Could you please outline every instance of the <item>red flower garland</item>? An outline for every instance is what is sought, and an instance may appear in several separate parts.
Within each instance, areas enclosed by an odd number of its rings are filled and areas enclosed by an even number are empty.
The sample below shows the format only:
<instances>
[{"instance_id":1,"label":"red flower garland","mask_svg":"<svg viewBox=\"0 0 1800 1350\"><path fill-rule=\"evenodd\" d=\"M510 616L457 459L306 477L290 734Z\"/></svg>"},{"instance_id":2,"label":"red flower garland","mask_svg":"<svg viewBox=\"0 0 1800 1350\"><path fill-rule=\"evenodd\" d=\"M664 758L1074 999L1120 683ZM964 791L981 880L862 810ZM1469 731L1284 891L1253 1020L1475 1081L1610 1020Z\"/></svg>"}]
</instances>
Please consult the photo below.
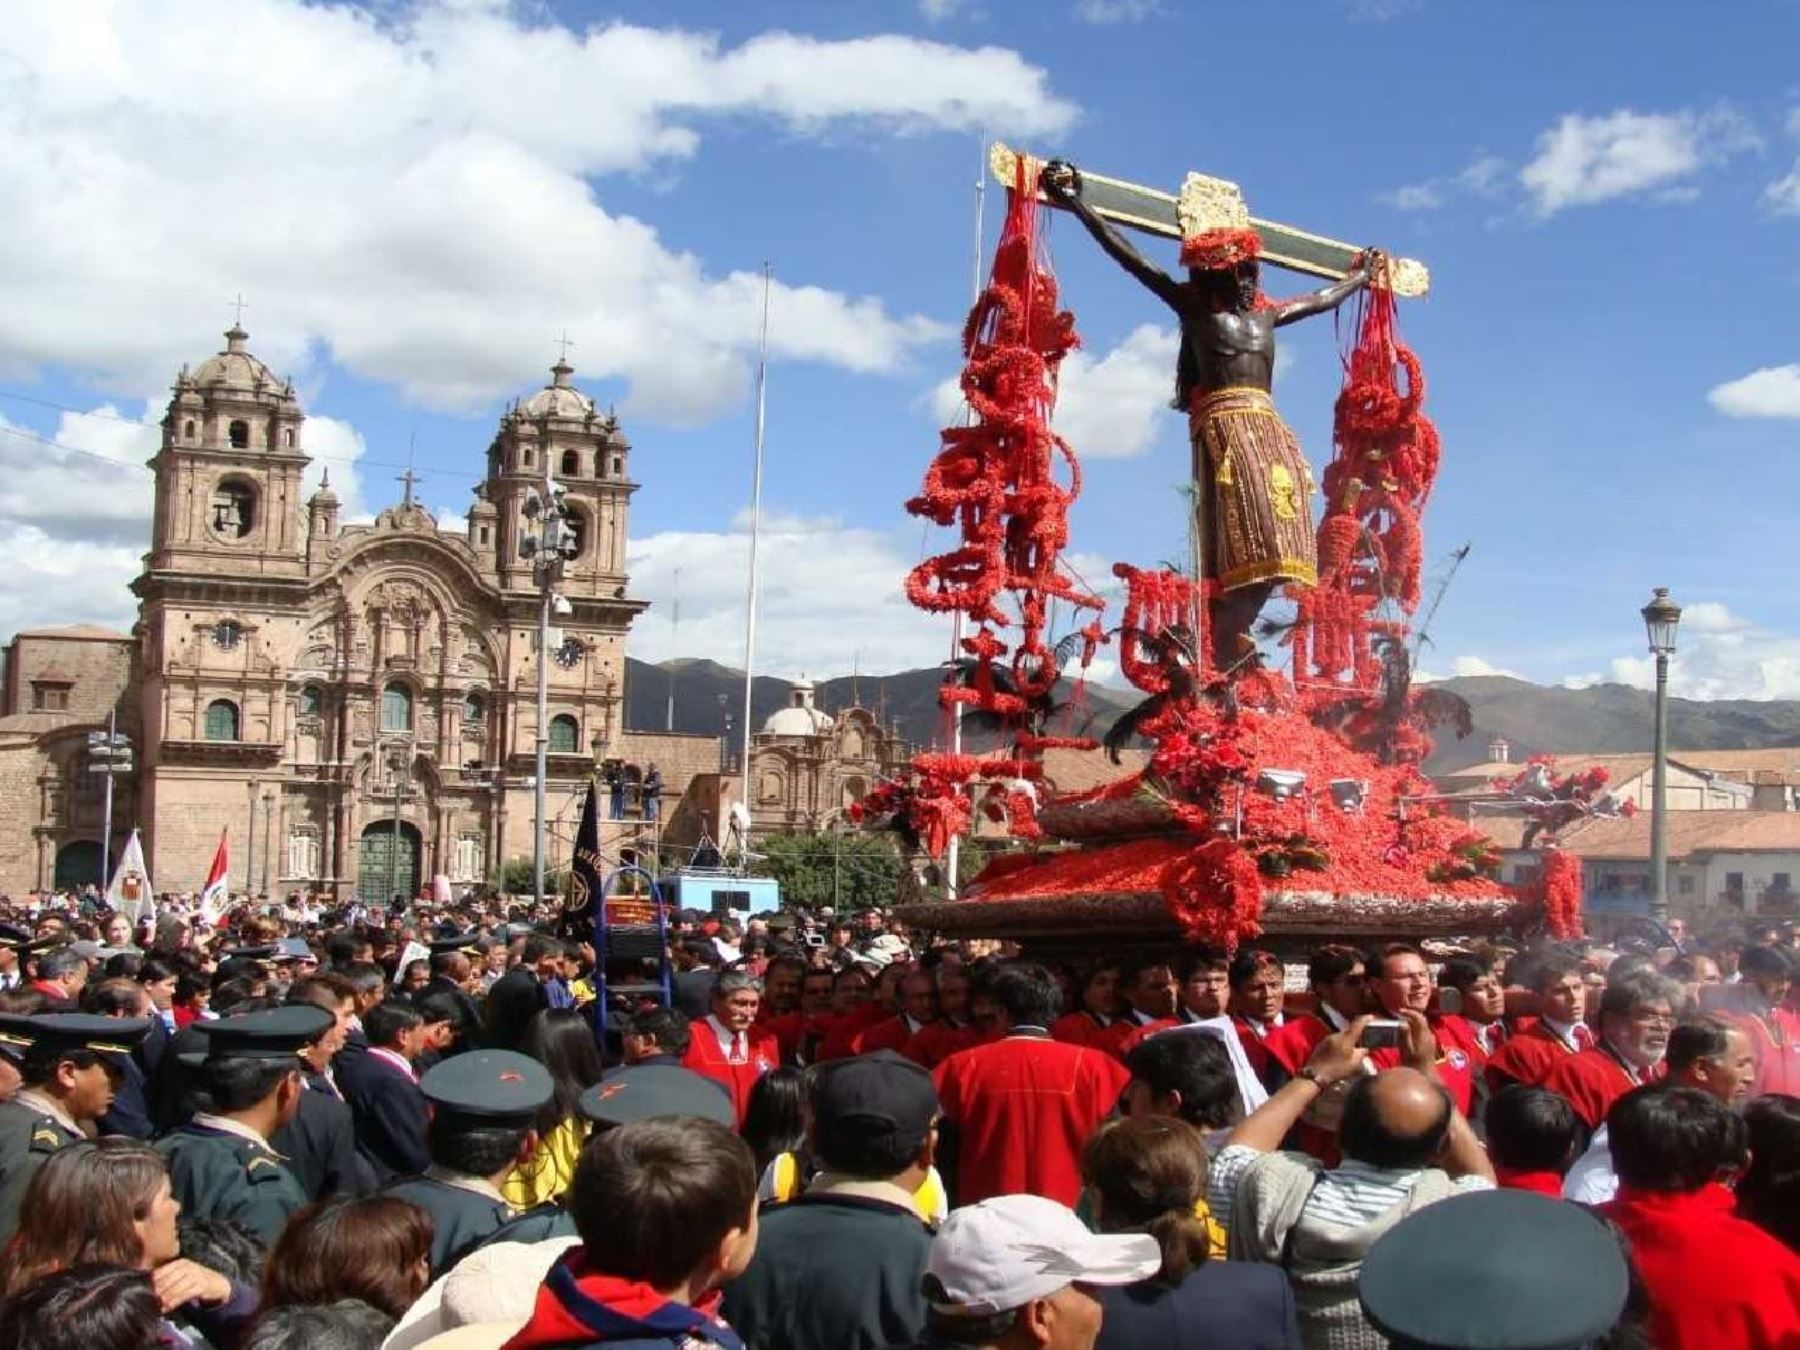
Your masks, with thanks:
<instances>
[{"instance_id":1,"label":"red flower garland","mask_svg":"<svg viewBox=\"0 0 1800 1350\"><path fill-rule=\"evenodd\" d=\"M1581 858L1556 846L1543 851L1540 887L1547 928L1552 935L1560 939L1573 939L1582 936L1583 871Z\"/></svg>"}]
</instances>

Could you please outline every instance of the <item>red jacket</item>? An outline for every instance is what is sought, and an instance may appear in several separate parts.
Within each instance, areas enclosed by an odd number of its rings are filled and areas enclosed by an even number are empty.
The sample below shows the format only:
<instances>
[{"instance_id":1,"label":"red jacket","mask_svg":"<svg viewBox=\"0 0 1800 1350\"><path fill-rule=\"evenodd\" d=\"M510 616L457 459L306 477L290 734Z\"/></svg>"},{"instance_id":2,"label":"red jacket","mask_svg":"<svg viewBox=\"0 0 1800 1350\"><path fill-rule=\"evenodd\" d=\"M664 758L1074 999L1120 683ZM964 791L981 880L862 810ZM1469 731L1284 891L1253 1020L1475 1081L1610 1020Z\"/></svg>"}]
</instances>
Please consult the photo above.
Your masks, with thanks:
<instances>
[{"instance_id":1,"label":"red jacket","mask_svg":"<svg viewBox=\"0 0 1800 1350\"><path fill-rule=\"evenodd\" d=\"M877 1024L893 1015L877 1002L870 1002L836 1018L818 1051L815 1062L821 1063L833 1060L853 1057L864 1052L864 1037Z\"/></svg>"},{"instance_id":2,"label":"red jacket","mask_svg":"<svg viewBox=\"0 0 1800 1350\"><path fill-rule=\"evenodd\" d=\"M1800 1017L1784 1008L1775 1008L1766 1020L1747 1014L1731 1016L1729 1020L1742 1029L1750 1042L1755 1060L1755 1076L1751 1093L1753 1097L1774 1094L1800 1096ZM1771 1032L1771 1027L1780 1036L1779 1044Z\"/></svg>"},{"instance_id":3,"label":"red jacket","mask_svg":"<svg viewBox=\"0 0 1800 1350\"><path fill-rule=\"evenodd\" d=\"M1485 1072L1490 1089L1496 1092L1513 1082L1539 1087L1557 1063L1576 1054L1552 1029L1538 1021L1530 1026L1517 1032L1490 1057Z\"/></svg>"},{"instance_id":4,"label":"red jacket","mask_svg":"<svg viewBox=\"0 0 1800 1350\"><path fill-rule=\"evenodd\" d=\"M1791 1350L1800 1343L1800 1257L1758 1227L1732 1216L1733 1197L1725 1187L1714 1184L1686 1194L1647 1192L1623 1185L1616 1199L1600 1209L1621 1229L1650 1300L1650 1330L1658 1350Z\"/></svg>"},{"instance_id":5,"label":"red jacket","mask_svg":"<svg viewBox=\"0 0 1800 1350\"><path fill-rule=\"evenodd\" d=\"M1542 1086L1565 1097L1591 1132L1599 1128L1615 1100L1641 1084L1631 1076L1614 1056L1603 1049L1596 1048L1560 1059L1543 1079ZM1644 1082L1655 1081L1661 1076L1663 1066L1659 1065L1645 1077Z\"/></svg>"},{"instance_id":6,"label":"red jacket","mask_svg":"<svg viewBox=\"0 0 1800 1350\"><path fill-rule=\"evenodd\" d=\"M910 1023L902 1013L877 1023L862 1034L858 1053L870 1053L880 1050L889 1050L908 1055L910 1044L914 1038L933 1024L929 1023L922 1024L916 1032Z\"/></svg>"},{"instance_id":7,"label":"red jacket","mask_svg":"<svg viewBox=\"0 0 1800 1350\"><path fill-rule=\"evenodd\" d=\"M1472 1027L1460 1015L1442 1014L1431 1019L1431 1027L1438 1041L1439 1061L1436 1066L1438 1079L1448 1091L1458 1111L1467 1117L1473 1106L1475 1077L1480 1072L1485 1057ZM1378 1071L1396 1067L1402 1062L1399 1048L1381 1048L1369 1052L1368 1060Z\"/></svg>"},{"instance_id":8,"label":"red jacket","mask_svg":"<svg viewBox=\"0 0 1800 1350\"><path fill-rule=\"evenodd\" d=\"M981 1031L971 1024L958 1026L946 1021L939 1021L926 1026L910 1041L905 1054L929 1069L934 1069L953 1054L981 1043L983 1039Z\"/></svg>"},{"instance_id":9,"label":"red jacket","mask_svg":"<svg viewBox=\"0 0 1800 1350\"><path fill-rule=\"evenodd\" d=\"M751 1091L759 1077L780 1064L780 1048L776 1037L764 1027L754 1025L745 1033L746 1051L737 1063L728 1058L715 1030L713 1020L709 1017L692 1023L689 1046L682 1059L683 1065L693 1071L720 1082L730 1092L739 1127L744 1123Z\"/></svg>"},{"instance_id":10,"label":"red jacket","mask_svg":"<svg viewBox=\"0 0 1800 1350\"><path fill-rule=\"evenodd\" d=\"M1052 1040L1044 1033L1021 1032L955 1054L940 1064L933 1075L944 1118L956 1129L955 1202L965 1206L999 1194L1030 1193L1049 1198L1073 1208L1081 1193L1080 1154L1093 1130L1114 1109L1130 1075L1116 1060L1099 1051Z\"/></svg>"},{"instance_id":11,"label":"red jacket","mask_svg":"<svg viewBox=\"0 0 1800 1350\"><path fill-rule=\"evenodd\" d=\"M1082 1009L1060 1016L1050 1029L1052 1038L1067 1043L1079 1045L1096 1045L1097 1039L1121 1024L1121 1019L1114 1018L1103 1024L1089 1011Z\"/></svg>"}]
</instances>

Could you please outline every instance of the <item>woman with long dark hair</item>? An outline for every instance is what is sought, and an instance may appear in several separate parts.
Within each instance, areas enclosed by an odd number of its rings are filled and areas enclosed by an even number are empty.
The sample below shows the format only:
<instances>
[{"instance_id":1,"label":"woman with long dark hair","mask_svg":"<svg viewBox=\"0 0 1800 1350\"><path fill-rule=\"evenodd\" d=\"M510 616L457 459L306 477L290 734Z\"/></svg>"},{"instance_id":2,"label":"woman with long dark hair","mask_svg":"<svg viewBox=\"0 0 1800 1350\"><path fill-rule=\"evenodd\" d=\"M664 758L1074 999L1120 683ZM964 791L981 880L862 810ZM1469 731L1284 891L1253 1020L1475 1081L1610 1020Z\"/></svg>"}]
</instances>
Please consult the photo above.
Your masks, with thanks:
<instances>
[{"instance_id":1,"label":"woman with long dark hair","mask_svg":"<svg viewBox=\"0 0 1800 1350\"><path fill-rule=\"evenodd\" d=\"M1765 1230L1795 1251L1800 1253L1800 1097L1773 1093L1752 1101L1743 1112L1750 1138L1751 1165L1735 1182L1737 1215Z\"/></svg>"},{"instance_id":2,"label":"woman with long dark hair","mask_svg":"<svg viewBox=\"0 0 1800 1350\"><path fill-rule=\"evenodd\" d=\"M572 1180L576 1163L590 1127L576 1108L583 1093L601 1080L604 1068L587 1014L574 1008L542 1009L528 1023L518 1049L543 1064L553 1080L553 1094L536 1121L538 1144L529 1161L516 1167L500 1189L508 1202L523 1209L560 1198Z\"/></svg>"},{"instance_id":3,"label":"woman with long dark hair","mask_svg":"<svg viewBox=\"0 0 1800 1350\"><path fill-rule=\"evenodd\" d=\"M750 1094L742 1135L753 1150L760 1175L781 1154L800 1154L804 1150L810 1110L810 1075L807 1070L791 1066L783 1066L769 1071L757 1080Z\"/></svg>"},{"instance_id":4,"label":"woman with long dark hair","mask_svg":"<svg viewBox=\"0 0 1800 1350\"><path fill-rule=\"evenodd\" d=\"M0 1297L13 1298L48 1276L79 1266L102 1264L147 1272L166 1317L191 1324L215 1342L236 1343L238 1330L256 1312L255 1292L181 1256L177 1224L181 1205L173 1198L165 1160L151 1147L133 1140L111 1137L68 1145L47 1157L27 1188L20 1211L25 1220L0 1255Z\"/></svg>"},{"instance_id":5,"label":"woman with long dark hair","mask_svg":"<svg viewBox=\"0 0 1800 1350\"><path fill-rule=\"evenodd\" d=\"M261 1314L289 1305L329 1305L349 1298L365 1303L397 1321L423 1292L429 1280L429 1259L433 1229L431 1220L420 1206L394 1196L375 1195L363 1197L335 1197L296 1212L278 1237L265 1264L262 1285Z\"/></svg>"},{"instance_id":6,"label":"woman with long dark hair","mask_svg":"<svg viewBox=\"0 0 1800 1350\"><path fill-rule=\"evenodd\" d=\"M1083 1176L1096 1225L1103 1232L1143 1232L1157 1239L1164 1260L1156 1276L1137 1284L1099 1291L1105 1312L1097 1350L1301 1350L1293 1297L1284 1272L1274 1265L1226 1262L1214 1248L1207 1220L1195 1211L1207 1190L1209 1160L1203 1136L1197 1128L1176 1117L1138 1117L1107 1124L1089 1140L1083 1155Z\"/></svg>"}]
</instances>

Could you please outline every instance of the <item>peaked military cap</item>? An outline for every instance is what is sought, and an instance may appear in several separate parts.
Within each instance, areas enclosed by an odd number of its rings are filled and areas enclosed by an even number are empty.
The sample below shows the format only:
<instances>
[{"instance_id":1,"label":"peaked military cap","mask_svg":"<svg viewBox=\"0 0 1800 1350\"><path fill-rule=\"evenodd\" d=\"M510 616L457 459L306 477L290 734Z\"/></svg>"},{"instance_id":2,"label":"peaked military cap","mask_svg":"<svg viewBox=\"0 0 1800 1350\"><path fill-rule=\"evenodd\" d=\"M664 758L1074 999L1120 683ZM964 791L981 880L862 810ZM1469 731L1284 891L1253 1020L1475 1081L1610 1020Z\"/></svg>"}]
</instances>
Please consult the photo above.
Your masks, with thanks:
<instances>
[{"instance_id":1,"label":"peaked military cap","mask_svg":"<svg viewBox=\"0 0 1800 1350\"><path fill-rule=\"evenodd\" d=\"M448 1114L475 1123L497 1125L521 1125L529 1122L553 1097L554 1083L547 1069L535 1059L516 1052L501 1050L481 1050L454 1056L430 1068L420 1080L420 1091L437 1107L440 1115Z\"/></svg>"},{"instance_id":2,"label":"peaked military cap","mask_svg":"<svg viewBox=\"0 0 1800 1350\"><path fill-rule=\"evenodd\" d=\"M434 955L452 952L462 952L472 956L478 954L479 950L476 945L480 937L479 931L474 930L432 938L429 942L429 949Z\"/></svg>"},{"instance_id":3,"label":"peaked military cap","mask_svg":"<svg viewBox=\"0 0 1800 1350\"><path fill-rule=\"evenodd\" d=\"M16 1065L20 1063L35 1041L35 1033L29 1016L14 1014L0 1014L0 1056Z\"/></svg>"},{"instance_id":4,"label":"peaked military cap","mask_svg":"<svg viewBox=\"0 0 1800 1350\"><path fill-rule=\"evenodd\" d=\"M296 1004L273 1009L193 1023L193 1028L207 1036L207 1059L264 1059L277 1060L291 1058L331 1027L335 1019L331 1011L309 1004Z\"/></svg>"},{"instance_id":5,"label":"peaked military cap","mask_svg":"<svg viewBox=\"0 0 1800 1350\"><path fill-rule=\"evenodd\" d=\"M577 1109L584 1118L605 1128L658 1117L685 1116L708 1120L732 1128L737 1124L730 1095L717 1083L690 1070L674 1065L638 1065L612 1071L580 1097Z\"/></svg>"},{"instance_id":6,"label":"peaked military cap","mask_svg":"<svg viewBox=\"0 0 1800 1350\"><path fill-rule=\"evenodd\" d=\"M12 923L0 923L0 949L8 949L23 953L32 949L36 945L31 932L27 929Z\"/></svg>"},{"instance_id":7,"label":"peaked military cap","mask_svg":"<svg viewBox=\"0 0 1800 1350\"><path fill-rule=\"evenodd\" d=\"M275 957L279 949L277 943L265 943L255 945L239 947L226 950L222 954L223 960L248 960L265 961Z\"/></svg>"},{"instance_id":8,"label":"peaked military cap","mask_svg":"<svg viewBox=\"0 0 1800 1350\"><path fill-rule=\"evenodd\" d=\"M1629 1293L1626 1264L1617 1239L1595 1216L1573 1204L1518 1190L1490 1190L1452 1197L1410 1215L1382 1236L1367 1253L1358 1280L1358 1294L1369 1320L1399 1350L1581 1350L1615 1327Z\"/></svg>"},{"instance_id":9,"label":"peaked military cap","mask_svg":"<svg viewBox=\"0 0 1800 1350\"><path fill-rule=\"evenodd\" d=\"M42 1050L58 1054L87 1051L116 1062L126 1059L149 1031L150 1018L118 1018L76 1013L39 1014L28 1018L7 1017L2 1033L10 1049L16 1049L20 1057L30 1050Z\"/></svg>"},{"instance_id":10,"label":"peaked military cap","mask_svg":"<svg viewBox=\"0 0 1800 1350\"><path fill-rule=\"evenodd\" d=\"M296 938L278 939L275 950L270 959L278 963L291 960L317 960L316 955L304 939Z\"/></svg>"}]
</instances>

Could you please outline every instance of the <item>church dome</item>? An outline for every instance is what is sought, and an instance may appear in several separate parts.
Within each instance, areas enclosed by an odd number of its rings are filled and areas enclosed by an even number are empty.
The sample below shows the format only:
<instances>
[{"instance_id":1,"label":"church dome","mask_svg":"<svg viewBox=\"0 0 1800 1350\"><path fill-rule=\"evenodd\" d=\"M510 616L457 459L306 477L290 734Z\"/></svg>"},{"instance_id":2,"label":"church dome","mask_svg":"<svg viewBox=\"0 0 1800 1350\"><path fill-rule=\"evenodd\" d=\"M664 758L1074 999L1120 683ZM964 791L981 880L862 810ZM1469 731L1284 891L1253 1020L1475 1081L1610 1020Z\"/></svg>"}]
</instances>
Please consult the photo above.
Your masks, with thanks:
<instances>
[{"instance_id":1,"label":"church dome","mask_svg":"<svg viewBox=\"0 0 1800 1350\"><path fill-rule=\"evenodd\" d=\"M816 708L813 704L815 685L803 677L790 686L789 705L772 714L764 723L762 730L764 735L794 737L810 737L825 733L833 727L834 721L829 715Z\"/></svg>"},{"instance_id":2,"label":"church dome","mask_svg":"<svg viewBox=\"0 0 1800 1350\"><path fill-rule=\"evenodd\" d=\"M530 418L550 417L577 420L584 420L596 415L595 403L571 384L569 378L574 369L563 359L551 368L553 382L534 394L519 406L520 415Z\"/></svg>"},{"instance_id":3,"label":"church dome","mask_svg":"<svg viewBox=\"0 0 1800 1350\"><path fill-rule=\"evenodd\" d=\"M225 388L249 391L262 390L286 391L287 382L274 374L265 364L246 350L247 332L235 324L225 334L227 341L226 349L206 359L189 376L191 383L201 388Z\"/></svg>"}]
</instances>

